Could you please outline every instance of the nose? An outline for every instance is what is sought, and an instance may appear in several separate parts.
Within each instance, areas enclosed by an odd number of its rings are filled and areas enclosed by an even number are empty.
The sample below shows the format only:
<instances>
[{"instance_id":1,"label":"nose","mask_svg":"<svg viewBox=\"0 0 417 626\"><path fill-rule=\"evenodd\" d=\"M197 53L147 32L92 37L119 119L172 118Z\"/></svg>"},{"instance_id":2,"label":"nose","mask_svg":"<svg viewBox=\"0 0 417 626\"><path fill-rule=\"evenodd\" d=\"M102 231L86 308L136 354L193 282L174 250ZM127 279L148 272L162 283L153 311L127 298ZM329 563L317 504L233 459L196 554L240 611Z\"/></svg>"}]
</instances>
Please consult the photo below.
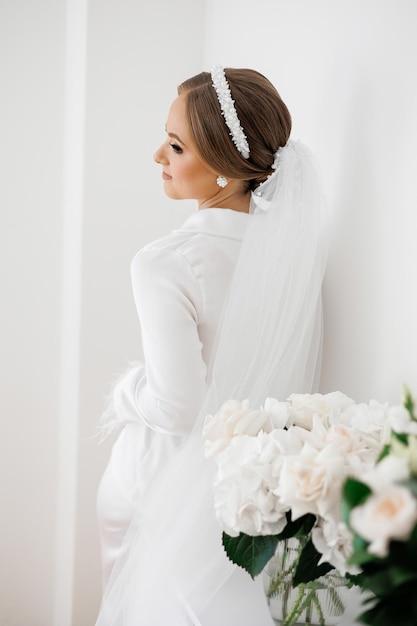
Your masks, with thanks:
<instances>
[{"instance_id":1,"label":"nose","mask_svg":"<svg viewBox=\"0 0 417 626\"><path fill-rule=\"evenodd\" d=\"M165 155L164 144L162 144L156 151L154 154L154 161L159 164L166 164L169 162L168 161Z\"/></svg>"}]
</instances>

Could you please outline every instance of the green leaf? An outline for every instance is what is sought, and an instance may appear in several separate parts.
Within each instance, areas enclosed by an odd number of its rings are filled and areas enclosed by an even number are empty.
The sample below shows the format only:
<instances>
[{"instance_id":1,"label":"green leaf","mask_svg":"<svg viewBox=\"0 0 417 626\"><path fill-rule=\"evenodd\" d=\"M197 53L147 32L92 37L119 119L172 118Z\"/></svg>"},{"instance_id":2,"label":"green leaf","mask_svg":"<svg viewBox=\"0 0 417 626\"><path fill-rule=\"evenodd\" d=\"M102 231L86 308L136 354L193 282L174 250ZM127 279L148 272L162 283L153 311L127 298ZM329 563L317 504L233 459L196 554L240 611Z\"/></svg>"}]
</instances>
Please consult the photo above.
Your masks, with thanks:
<instances>
[{"instance_id":1,"label":"green leaf","mask_svg":"<svg viewBox=\"0 0 417 626\"><path fill-rule=\"evenodd\" d=\"M410 478L406 480L401 482L401 484L407 488L411 493L413 496L417 498L417 482L416 478Z\"/></svg>"},{"instance_id":2,"label":"green leaf","mask_svg":"<svg viewBox=\"0 0 417 626\"><path fill-rule=\"evenodd\" d=\"M352 555L349 559L349 564L363 565L369 562L374 562L376 557L372 554L369 554L366 548L367 544L361 538L355 537L354 544L354 551ZM356 539L358 543L355 545Z\"/></svg>"},{"instance_id":3,"label":"green leaf","mask_svg":"<svg viewBox=\"0 0 417 626\"><path fill-rule=\"evenodd\" d=\"M380 569L398 567L412 572L416 572L417 554L417 524L413 529L410 536L406 541L398 540L391 540L389 544L389 554L383 559L379 559L378 568ZM377 557L375 557L376 562Z\"/></svg>"},{"instance_id":4,"label":"green leaf","mask_svg":"<svg viewBox=\"0 0 417 626\"><path fill-rule=\"evenodd\" d=\"M398 433L394 431L391 434L392 439L395 439L401 443L406 446L408 446L408 434L404 433Z\"/></svg>"},{"instance_id":5,"label":"green leaf","mask_svg":"<svg viewBox=\"0 0 417 626\"><path fill-rule=\"evenodd\" d=\"M294 586L312 581L332 570L334 568L328 563L323 563L319 566L318 563L322 555L317 551L311 539L306 544L302 550L298 561L293 581Z\"/></svg>"},{"instance_id":6,"label":"green leaf","mask_svg":"<svg viewBox=\"0 0 417 626\"><path fill-rule=\"evenodd\" d=\"M417 573L400 567L389 567L372 575L366 575L366 587L376 595L382 597L392 595L394 595L401 586L417 579Z\"/></svg>"},{"instance_id":7,"label":"green leaf","mask_svg":"<svg viewBox=\"0 0 417 626\"><path fill-rule=\"evenodd\" d=\"M411 418L415 421L417 421L417 417L415 414L415 407L414 400L407 386L404 385L404 403L403 401L404 406L408 411Z\"/></svg>"},{"instance_id":8,"label":"green leaf","mask_svg":"<svg viewBox=\"0 0 417 626\"><path fill-rule=\"evenodd\" d=\"M254 578L262 571L266 564L274 554L278 541L277 535L259 536L254 537L242 533L237 537L232 537L223 532L222 541L225 550L230 560L237 565L244 569Z\"/></svg>"},{"instance_id":9,"label":"green leaf","mask_svg":"<svg viewBox=\"0 0 417 626\"><path fill-rule=\"evenodd\" d=\"M388 444L386 444L383 448L378 457L377 462L379 462L384 458L390 454L390 445Z\"/></svg>"},{"instance_id":10,"label":"green leaf","mask_svg":"<svg viewBox=\"0 0 417 626\"><path fill-rule=\"evenodd\" d=\"M357 586L363 588L364 586L364 574L361 572L357 574L351 574L347 572L345 576L348 582L348 588L350 588L353 586Z\"/></svg>"},{"instance_id":11,"label":"green leaf","mask_svg":"<svg viewBox=\"0 0 417 626\"><path fill-rule=\"evenodd\" d=\"M316 517L312 514L307 514L301 517L294 521L291 520L291 513L289 511L286 515L287 517L287 523L285 527L281 533L277 536L279 541L293 537L302 538L308 536L316 521Z\"/></svg>"},{"instance_id":12,"label":"green leaf","mask_svg":"<svg viewBox=\"0 0 417 626\"><path fill-rule=\"evenodd\" d=\"M401 588L398 592L395 589L393 595L386 595L383 599L371 598L373 606L360 615L358 619L361 623L373 626L415 626L417 623L417 604L415 590L415 585L413 584Z\"/></svg>"},{"instance_id":13,"label":"green leaf","mask_svg":"<svg viewBox=\"0 0 417 626\"><path fill-rule=\"evenodd\" d=\"M371 493L369 486L362 482L352 478L348 478L344 485L342 499L342 513L345 523L349 525L350 510L355 507L363 503Z\"/></svg>"},{"instance_id":14,"label":"green leaf","mask_svg":"<svg viewBox=\"0 0 417 626\"><path fill-rule=\"evenodd\" d=\"M413 548L417 547L417 522L413 529L408 540L408 542ZM415 482L413 479L413 487L416 487Z\"/></svg>"}]
</instances>

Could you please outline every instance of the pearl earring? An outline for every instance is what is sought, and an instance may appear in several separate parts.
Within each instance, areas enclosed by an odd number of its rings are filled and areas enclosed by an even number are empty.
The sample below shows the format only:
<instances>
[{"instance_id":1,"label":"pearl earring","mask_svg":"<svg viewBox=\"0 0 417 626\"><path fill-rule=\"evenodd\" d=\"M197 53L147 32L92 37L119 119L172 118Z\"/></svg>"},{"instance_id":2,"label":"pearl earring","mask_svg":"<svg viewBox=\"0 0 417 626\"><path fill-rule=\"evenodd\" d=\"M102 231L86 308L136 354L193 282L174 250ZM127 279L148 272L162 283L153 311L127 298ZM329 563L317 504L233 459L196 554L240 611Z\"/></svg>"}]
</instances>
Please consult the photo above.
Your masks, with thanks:
<instances>
[{"instance_id":1,"label":"pearl earring","mask_svg":"<svg viewBox=\"0 0 417 626\"><path fill-rule=\"evenodd\" d=\"M218 186L222 188L226 187L227 183L228 185L228 181L225 177L221 176L218 176L216 180Z\"/></svg>"}]
</instances>

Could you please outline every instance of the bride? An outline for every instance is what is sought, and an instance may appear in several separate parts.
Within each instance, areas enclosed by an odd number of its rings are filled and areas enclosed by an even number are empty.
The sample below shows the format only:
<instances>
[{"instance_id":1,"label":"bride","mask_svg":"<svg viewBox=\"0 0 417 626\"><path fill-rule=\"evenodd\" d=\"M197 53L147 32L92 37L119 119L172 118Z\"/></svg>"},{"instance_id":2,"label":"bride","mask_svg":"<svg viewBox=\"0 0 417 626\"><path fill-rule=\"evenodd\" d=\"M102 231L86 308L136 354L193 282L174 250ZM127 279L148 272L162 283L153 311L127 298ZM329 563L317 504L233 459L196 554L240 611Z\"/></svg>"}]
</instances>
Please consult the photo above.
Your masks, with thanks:
<instances>
[{"instance_id":1,"label":"bride","mask_svg":"<svg viewBox=\"0 0 417 626\"><path fill-rule=\"evenodd\" d=\"M318 384L321 342L321 286L325 262L325 215L323 198L313 157L305 146L289 139L292 118L275 88L264 76L253 70L215 67L211 73L204 72L182 83L168 113L165 140L153 157L160 166L165 193L172 199L196 199L199 208L179 229L140 250L132 262L132 285L142 333L144 362L132 367L114 387L111 405L104 415L105 427L120 430L99 488L98 510L103 569L104 595L96 626L190 626L257 626L268 621L261 588L242 572L237 572L222 550L220 528L215 517L212 499L213 465L205 458L202 437L203 419L229 398L248 399L257 407L269 395L284 399L293 392L311 392Z\"/></svg>"}]
</instances>

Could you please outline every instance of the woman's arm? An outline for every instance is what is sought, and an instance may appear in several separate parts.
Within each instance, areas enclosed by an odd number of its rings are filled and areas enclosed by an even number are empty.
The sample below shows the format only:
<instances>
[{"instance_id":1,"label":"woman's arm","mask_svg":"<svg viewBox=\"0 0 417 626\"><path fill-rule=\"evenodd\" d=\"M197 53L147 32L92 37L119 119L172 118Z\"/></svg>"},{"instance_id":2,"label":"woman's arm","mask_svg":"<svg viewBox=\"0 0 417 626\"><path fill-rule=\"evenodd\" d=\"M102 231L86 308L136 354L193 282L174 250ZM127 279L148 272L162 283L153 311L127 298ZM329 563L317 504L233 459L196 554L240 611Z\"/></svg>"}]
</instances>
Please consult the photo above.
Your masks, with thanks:
<instances>
[{"instance_id":1,"label":"woman's arm","mask_svg":"<svg viewBox=\"0 0 417 626\"><path fill-rule=\"evenodd\" d=\"M157 249L150 247L138 253L131 264L133 292L141 326L145 366L134 369L119 383L115 391L120 395L124 395L124 403L129 405L130 420L133 412L136 419L144 422L152 429L176 435L187 434L192 428L199 411L206 392L206 377L207 369L202 357L202 346L198 332L198 323L202 313L203 298L199 283L187 258L177 251L161 247ZM122 422L124 415L118 415Z\"/></svg>"}]
</instances>

